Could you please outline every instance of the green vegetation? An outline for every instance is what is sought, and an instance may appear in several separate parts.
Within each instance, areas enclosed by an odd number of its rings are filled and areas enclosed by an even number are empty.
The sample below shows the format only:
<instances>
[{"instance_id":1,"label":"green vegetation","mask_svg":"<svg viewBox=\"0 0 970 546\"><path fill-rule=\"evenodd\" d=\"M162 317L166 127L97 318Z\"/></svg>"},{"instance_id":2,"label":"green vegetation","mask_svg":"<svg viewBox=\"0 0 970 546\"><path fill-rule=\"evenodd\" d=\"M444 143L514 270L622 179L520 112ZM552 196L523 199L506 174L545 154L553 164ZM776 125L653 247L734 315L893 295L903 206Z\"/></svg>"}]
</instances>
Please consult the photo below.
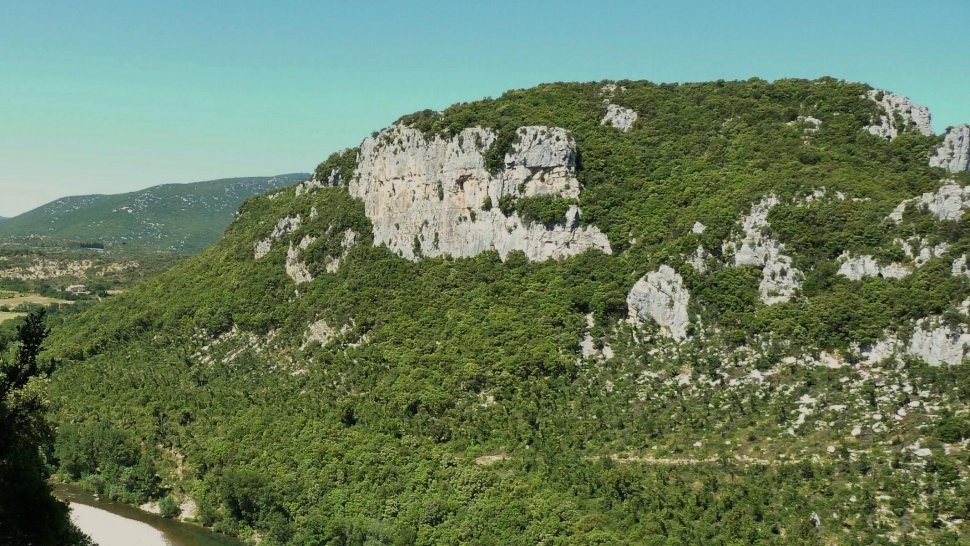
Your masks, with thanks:
<instances>
[{"instance_id":1,"label":"green vegetation","mask_svg":"<svg viewBox=\"0 0 970 546\"><path fill-rule=\"evenodd\" d=\"M307 178L309 174L297 173L270 177L236 178L186 184L166 184L131 193L112 195L94 195L62 198L3 222L0 226L0 237L37 237L65 241L75 241L77 246L86 248L117 247L140 251L156 251L192 254L218 240L240 203L249 196L288 186Z\"/></svg>"},{"instance_id":2,"label":"green vegetation","mask_svg":"<svg viewBox=\"0 0 970 546\"><path fill-rule=\"evenodd\" d=\"M53 498L47 479L49 472L47 457L54 436L45 418L47 402L41 385L51 370L38 364L37 356L48 332L43 311L27 317L16 329L16 342L9 347L6 337L0 337L0 544L46 544L81 545L91 543L69 522L67 506Z\"/></svg>"},{"instance_id":3,"label":"green vegetation","mask_svg":"<svg viewBox=\"0 0 970 546\"><path fill-rule=\"evenodd\" d=\"M59 474L112 497L138 503L151 499L196 500L200 522L265 544L890 544L962 544L970 538L966 407L970 406L970 365L933 367L915 359L859 364L855 344L910 333L914 319L949 312L954 325L968 322L955 306L970 296L970 281L951 274L951 259L970 250L970 219L944 223L910 211L899 225L884 220L900 201L937 188L944 173L925 166L939 138L905 134L889 143L862 129L879 111L864 96L868 86L827 79L667 85L624 81L611 101L639 112L637 127L626 134L600 122L605 108L600 84L554 84L402 118L427 133L450 134L476 124L497 130L500 139L487 151L496 165L519 126L550 125L569 129L579 147L582 220L606 232L614 253L588 252L563 261L528 262L522 253L408 261L374 245L364 206L340 187L248 199L220 242L127 293L74 316L59 315L45 360L60 363L49 388L59 430L54 453ZM805 273L805 284L793 301L769 306L759 300L760 269L734 267L722 250L754 203L771 193L782 201L770 214L771 232ZM639 277L663 264L676 268L692 296L693 338L676 347L649 325L635 331L627 322L626 295ZM951 246L904 279L851 280L836 274L842 250L895 261L894 238L916 236ZM492 204L541 222L562 220L568 200L521 197ZM297 287L284 271L288 249L311 240L301 255L315 279ZM256 260L253 244L268 237L281 218L298 215L304 221ZM347 183L355 162L353 149L330 157L316 172L339 170ZM836 369L799 360L825 350L850 362ZM700 244L714 256L704 274L685 262ZM795 121L800 114L823 120L810 136ZM323 343L309 339L310 326L323 320L329 333ZM584 356L580 341L588 334L594 348L613 357ZM831 197L799 206L790 205L822 188ZM340 245L348 229L359 235L355 247Z\"/></svg>"}]
</instances>

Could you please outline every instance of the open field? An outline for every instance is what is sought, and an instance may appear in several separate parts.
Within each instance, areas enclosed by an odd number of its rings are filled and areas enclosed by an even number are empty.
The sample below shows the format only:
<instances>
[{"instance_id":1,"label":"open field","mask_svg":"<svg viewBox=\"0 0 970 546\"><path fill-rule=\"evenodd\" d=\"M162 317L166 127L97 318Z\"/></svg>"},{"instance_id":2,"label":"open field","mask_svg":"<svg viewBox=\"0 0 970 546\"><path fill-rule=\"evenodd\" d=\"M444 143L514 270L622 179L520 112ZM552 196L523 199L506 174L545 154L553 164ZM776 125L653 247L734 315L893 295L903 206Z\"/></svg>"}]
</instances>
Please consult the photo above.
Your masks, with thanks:
<instances>
[{"instance_id":1,"label":"open field","mask_svg":"<svg viewBox=\"0 0 970 546\"><path fill-rule=\"evenodd\" d=\"M6 306L12 309L23 304L30 304L47 305L55 303L60 304L72 304L72 301L48 297L35 294L16 294L11 296L12 292L7 291L0 296L9 296L0 298L0 306Z\"/></svg>"},{"instance_id":2,"label":"open field","mask_svg":"<svg viewBox=\"0 0 970 546\"><path fill-rule=\"evenodd\" d=\"M22 316L26 316L26 313L8 312L0 311L0 323L3 323L9 320L15 319Z\"/></svg>"}]
</instances>

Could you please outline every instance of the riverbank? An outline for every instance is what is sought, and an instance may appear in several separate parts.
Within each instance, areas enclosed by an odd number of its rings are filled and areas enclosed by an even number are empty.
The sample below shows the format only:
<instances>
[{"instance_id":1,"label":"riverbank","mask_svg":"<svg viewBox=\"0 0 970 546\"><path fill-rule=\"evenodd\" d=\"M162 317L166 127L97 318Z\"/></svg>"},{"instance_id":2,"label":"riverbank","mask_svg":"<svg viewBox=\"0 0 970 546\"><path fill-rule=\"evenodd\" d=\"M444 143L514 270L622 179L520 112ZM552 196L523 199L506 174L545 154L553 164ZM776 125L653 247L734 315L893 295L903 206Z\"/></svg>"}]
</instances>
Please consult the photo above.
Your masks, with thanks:
<instances>
[{"instance_id":1,"label":"riverbank","mask_svg":"<svg viewBox=\"0 0 970 546\"><path fill-rule=\"evenodd\" d=\"M155 515L126 504L106 500L85 490L67 484L55 484L54 489L55 496L68 503L72 510L71 518L80 529L87 534L100 546L129 546L133 545L156 546L243 546L243 543L233 538L218 534L204 528Z\"/></svg>"}]
</instances>

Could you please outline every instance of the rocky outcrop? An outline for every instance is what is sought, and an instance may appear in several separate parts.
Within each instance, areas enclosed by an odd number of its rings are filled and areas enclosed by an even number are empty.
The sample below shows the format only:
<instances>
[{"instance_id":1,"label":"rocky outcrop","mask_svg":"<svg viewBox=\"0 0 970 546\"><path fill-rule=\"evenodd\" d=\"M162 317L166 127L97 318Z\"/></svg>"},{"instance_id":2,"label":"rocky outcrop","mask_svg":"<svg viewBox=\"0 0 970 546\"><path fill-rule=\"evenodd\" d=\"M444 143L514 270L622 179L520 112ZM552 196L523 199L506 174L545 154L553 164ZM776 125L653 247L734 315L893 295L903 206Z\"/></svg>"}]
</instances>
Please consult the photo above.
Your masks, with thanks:
<instances>
[{"instance_id":1,"label":"rocky outcrop","mask_svg":"<svg viewBox=\"0 0 970 546\"><path fill-rule=\"evenodd\" d=\"M624 132L630 131L638 117L638 115L634 110L614 104L608 104L606 113L601 121L601 125L608 124Z\"/></svg>"},{"instance_id":2,"label":"rocky outcrop","mask_svg":"<svg viewBox=\"0 0 970 546\"><path fill-rule=\"evenodd\" d=\"M273 241L277 240L284 236L297 230L300 226L302 222L302 216L298 215L285 217L279 220L270 235L266 238L255 243L254 248L254 258L259 259L265 256L271 251Z\"/></svg>"},{"instance_id":3,"label":"rocky outcrop","mask_svg":"<svg viewBox=\"0 0 970 546\"><path fill-rule=\"evenodd\" d=\"M970 171L970 125L965 124L956 127L952 127L947 130L944 140L934 156L930 158L929 163L930 167L939 167L953 173Z\"/></svg>"},{"instance_id":4,"label":"rocky outcrop","mask_svg":"<svg viewBox=\"0 0 970 546\"><path fill-rule=\"evenodd\" d=\"M687 339L689 293L683 283L681 276L668 266L664 265L654 272L649 273L636 282L626 298L631 322L655 321L661 328L661 333L678 341Z\"/></svg>"},{"instance_id":5,"label":"rocky outcrop","mask_svg":"<svg viewBox=\"0 0 970 546\"><path fill-rule=\"evenodd\" d=\"M913 103L909 98L882 90L870 90L867 96L881 107L885 113L871 125L866 128L871 134L890 140L894 139L902 132L912 130L929 137L933 134L930 112L926 107Z\"/></svg>"},{"instance_id":6,"label":"rocky outcrop","mask_svg":"<svg viewBox=\"0 0 970 546\"><path fill-rule=\"evenodd\" d=\"M966 253L957 258L952 262L952 276L966 276L970 279L970 268L968 268L968 259Z\"/></svg>"},{"instance_id":7,"label":"rocky outcrop","mask_svg":"<svg viewBox=\"0 0 970 546\"><path fill-rule=\"evenodd\" d=\"M966 325L953 326L941 323L940 319L932 318L918 320L907 350L909 354L920 358L928 364L933 365L949 364L954 365L962 363L970 354L970 332Z\"/></svg>"},{"instance_id":8,"label":"rocky outcrop","mask_svg":"<svg viewBox=\"0 0 970 546\"><path fill-rule=\"evenodd\" d=\"M895 279L903 278L911 273L911 269L905 265L894 263L883 266L879 265L873 257L868 255L856 256L852 256L848 252L844 252L838 259L840 265L838 273L852 280L860 280L867 277L894 278Z\"/></svg>"},{"instance_id":9,"label":"rocky outcrop","mask_svg":"<svg viewBox=\"0 0 970 546\"><path fill-rule=\"evenodd\" d=\"M949 249L949 243L942 242L932 246L925 238L919 237L913 237L906 240L895 238L894 243L900 246L906 256L914 262L915 267L919 268L926 264L931 258L943 256Z\"/></svg>"},{"instance_id":10,"label":"rocky outcrop","mask_svg":"<svg viewBox=\"0 0 970 546\"><path fill-rule=\"evenodd\" d=\"M427 138L417 129L395 124L361 144L355 178L348 184L351 194L363 200L365 212L373 224L375 245L383 244L399 255L411 260L426 256L470 257L494 249L503 260L513 250L522 250L530 260L569 257L593 248L611 254L609 240L597 227L579 225L580 210L575 206L570 208L560 223L547 225L524 222L515 211L506 216L497 206L503 197L515 198L550 194L575 200L580 194L580 185L575 176L576 149L574 140L564 129L552 127L523 127L517 130L517 140L504 158L504 168L494 175L485 168L485 153L496 137L492 131L481 128L467 128L451 139L438 136Z\"/></svg>"},{"instance_id":11,"label":"rocky outcrop","mask_svg":"<svg viewBox=\"0 0 970 546\"><path fill-rule=\"evenodd\" d=\"M336 273L342 261L347 255L352 247L356 245L357 241L358 235L354 230L348 229L344 234L341 241L342 252L340 256L336 257L328 257L325 261L325 268L328 273Z\"/></svg>"},{"instance_id":12,"label":"rocky outcrop","mask_svg":"<svg viewBox=\"0 0 970 546\"><path fill-rule=\"evenodd\" d=\"M970 186L962 187L950 180L935 192L927 192L918 197L906 200L900 203L888 217L892 221L900 223L907 208L915 207L927 210L942 220L958 220L962 217L964 210L970 208Z\"/></svg>"},{"instance_id":13,"label":"rocky outcrop","mask_svg":"<svg viewBox=\"0 0 970 546\"><path fill-rule=\"evenodd\" d=\"M722 248L724 254L734 253L735 265L742 266L758 267L762 269L762 280L759 286L760 299L768 305L789 301L802 284L804 276L801 271L793 267L791 257L784 254L784 245L765 234L768 225L767 216L771 209L779 202L776 196L770 195L752 206L750 214L741 221L742 234L736 240L725 242Z\"/></svg>"},{"instance_id":14,"label":"rocky outcrop","mask_svg":"<svg viewBox=\"0 0 970 546\"><path fill-rule=\"evenodd\" d=\"M288 250L285 265L285 271L297 285L313 281L313 278L307 266L302 260L300 256L300 252L306 249L317 240L313 237L309 236L305 236L295 248L291 242Z\"/></svg>"}]
</instances>

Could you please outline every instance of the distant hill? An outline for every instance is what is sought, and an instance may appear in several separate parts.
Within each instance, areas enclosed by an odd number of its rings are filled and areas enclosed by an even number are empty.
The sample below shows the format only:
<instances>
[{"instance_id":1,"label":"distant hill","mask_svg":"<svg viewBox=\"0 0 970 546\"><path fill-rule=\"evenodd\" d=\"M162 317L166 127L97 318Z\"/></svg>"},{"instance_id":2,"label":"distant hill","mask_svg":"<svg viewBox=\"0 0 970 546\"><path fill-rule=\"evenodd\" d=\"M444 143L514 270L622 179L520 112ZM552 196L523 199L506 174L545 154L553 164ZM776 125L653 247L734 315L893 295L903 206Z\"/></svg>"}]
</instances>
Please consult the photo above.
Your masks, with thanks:
<instances>
[{"instance_id":1,"label":"distant hill","mask_svg":"<svg viewBox=\"0 0 970 546\"><path fill-rule=\"evenodd\" d=\"M113 195L94 195L65 197L4 221L0 230L0 237L40 236L58 239L102 242L109 246L124 245L133 249L194 253L219 239L239 205L248 197L293 184L309 177L306 173L294 173L270 177L233 178L185 184L165 184L135 192Z\"/></svg>"}]
</instances>

